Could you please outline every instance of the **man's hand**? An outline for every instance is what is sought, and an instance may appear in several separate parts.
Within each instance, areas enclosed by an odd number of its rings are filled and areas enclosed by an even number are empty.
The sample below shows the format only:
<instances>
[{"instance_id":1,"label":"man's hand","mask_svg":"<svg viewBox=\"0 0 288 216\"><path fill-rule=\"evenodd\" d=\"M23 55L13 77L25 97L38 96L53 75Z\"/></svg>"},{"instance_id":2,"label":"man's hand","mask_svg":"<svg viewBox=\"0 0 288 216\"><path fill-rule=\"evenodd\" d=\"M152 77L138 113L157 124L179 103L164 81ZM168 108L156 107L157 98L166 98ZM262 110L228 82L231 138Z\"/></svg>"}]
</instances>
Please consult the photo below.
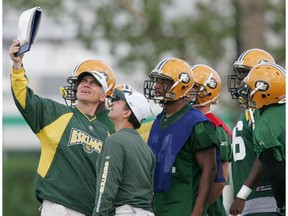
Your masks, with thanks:
<instances>
[{"instance_id":1,"label":"man's hand","mask_svg":"<svg viewBox=\"0 0 288 216\"><path fill-rule=\"evenodd\" d=\"M234 201L231 206L229 211L230 215L234 216L238 216L236 215L241 214L245 206L245 200L240 198L236 197Z\"/></svg>"},{"instance_id":2,"label":"man's hand","mask_svg":"<svg viewBox=\"0 0 288 216\"><path fill-rule=\"evenodd\" d=\"M19 51L20 47L20 41L16 39L14 39L12 44L9 49L9 54L13 62L13 67L15 70L19 70L22 66L22 59L24 55L25 54L22 54L18 56L16 56L16 53Z\"/></svg>"}]
</instances>

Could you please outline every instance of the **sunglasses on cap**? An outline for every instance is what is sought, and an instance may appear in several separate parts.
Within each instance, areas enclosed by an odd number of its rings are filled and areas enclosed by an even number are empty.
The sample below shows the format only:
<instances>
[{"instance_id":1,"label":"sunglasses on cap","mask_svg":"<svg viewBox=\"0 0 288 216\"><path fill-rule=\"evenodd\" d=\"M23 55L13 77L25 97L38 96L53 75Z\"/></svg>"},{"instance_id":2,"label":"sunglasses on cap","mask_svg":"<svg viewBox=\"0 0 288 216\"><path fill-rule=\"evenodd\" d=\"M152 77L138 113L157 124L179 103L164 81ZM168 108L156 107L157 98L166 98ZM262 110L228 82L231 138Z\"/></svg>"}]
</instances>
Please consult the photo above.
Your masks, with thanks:
<instances>
[{"instance_id":1,"label":"sunglasses on cap","mask_svg":"<svg viewBox=\"0 0 288 216\"><path fill-rule=\"evenodd\" d=\"M108 102L108 106L112 106L112 103L115 102L120 101L118 100L122 99L116 96L112 96L111 98L111 95L108 99L107 104Z\"/></svg>"},{"instance_id":2,"label":"sunglasses on cap","mask_svg":"<svg viewBox=\"0 0 288 216\"><path fill-rule=\"evenodd\" d=\"M112 97L110 97L110 99L111 103L119 101L121 98L120 98L116 96Z\"/></svg>"}]
</instances>

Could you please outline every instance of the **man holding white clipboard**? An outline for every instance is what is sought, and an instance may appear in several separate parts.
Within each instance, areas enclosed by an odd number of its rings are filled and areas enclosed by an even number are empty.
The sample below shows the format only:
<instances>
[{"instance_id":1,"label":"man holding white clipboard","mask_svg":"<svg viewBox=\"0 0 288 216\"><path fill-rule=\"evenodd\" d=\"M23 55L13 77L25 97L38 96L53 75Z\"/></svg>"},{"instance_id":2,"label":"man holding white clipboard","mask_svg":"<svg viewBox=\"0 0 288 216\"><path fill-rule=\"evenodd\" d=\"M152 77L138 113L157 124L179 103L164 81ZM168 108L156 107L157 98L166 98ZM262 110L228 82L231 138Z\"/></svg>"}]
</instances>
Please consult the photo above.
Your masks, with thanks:
<instances>
[{"instance_id":1,"label":"man holding white clipboard","mask_svg":"<svg viewBox=\"0 0 288 216\"><path fill-rule=\"evenodd\" d=\"M24 54L17 56L16 55L20 48L20 41L15 39L9 49L9 54L13 63L13 67L10 75L11 81L11 89L14 101L19 111L39 140L41 150L41 154L35 179L35 194L38 201L42 203L41 209L41 216L91 216L94 207L96 188L96 162L103 146L104 141L109 134L108 130L96 117L95 113L99 104L106 100L107 86L106 77L95 69L88 70L80 74L77 79L77 103L74 107L64 105L50 99L38 96L28 85L28 80L26 71L24 68L22 59Z\"/></svg>"},{"instance_id":2,"label":"man holding white clipboard","mask_svg":"<svg viewBox=\"0 0 288 216\"><path fill-rule=\"evenodd\" d=\"M36 40L36 38L41 20L42 10L39 6L35 7L25 11L20 15L18 25L17 39L20 41L20 50L16 53L16 57L30 50L31 46Z\"/></svg>"}]
</instances>

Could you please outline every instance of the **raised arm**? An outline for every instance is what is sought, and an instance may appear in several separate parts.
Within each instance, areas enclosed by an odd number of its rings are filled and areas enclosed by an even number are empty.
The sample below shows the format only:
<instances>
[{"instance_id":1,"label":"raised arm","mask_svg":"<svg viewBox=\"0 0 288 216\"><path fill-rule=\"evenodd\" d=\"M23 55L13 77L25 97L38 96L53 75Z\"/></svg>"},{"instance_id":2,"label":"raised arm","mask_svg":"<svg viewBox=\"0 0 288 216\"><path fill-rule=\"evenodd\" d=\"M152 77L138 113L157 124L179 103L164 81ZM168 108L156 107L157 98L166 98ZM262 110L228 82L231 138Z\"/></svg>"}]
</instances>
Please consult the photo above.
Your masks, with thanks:
<instances>
[{"instance_id":1,"label":"raised arm","mask_svg":"<svg viewBox=\"0 0 288 216\"><path fill-rule=\"evenodd\" d=\"M9 50L9 54L13 62L13 66L14 70L19 70L22 66L22 59L24 56L24 54L22 54L18 56L14 55L19 51L20 47L20 41L16 39L14 39L11 46L10 46Z\"/></svg>"}]
</instances>

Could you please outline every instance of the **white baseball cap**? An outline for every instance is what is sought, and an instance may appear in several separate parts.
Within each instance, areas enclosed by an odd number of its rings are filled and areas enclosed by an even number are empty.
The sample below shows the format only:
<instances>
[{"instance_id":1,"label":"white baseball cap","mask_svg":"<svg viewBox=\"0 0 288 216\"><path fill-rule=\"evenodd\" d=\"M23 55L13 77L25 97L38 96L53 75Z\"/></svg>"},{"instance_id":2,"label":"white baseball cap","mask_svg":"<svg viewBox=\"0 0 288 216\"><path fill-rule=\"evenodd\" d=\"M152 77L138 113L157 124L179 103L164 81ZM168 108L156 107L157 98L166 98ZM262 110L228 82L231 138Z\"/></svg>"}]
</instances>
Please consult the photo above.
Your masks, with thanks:
<instances>
[{"instance_id":1,"label":"white baseball cap","mask_svg":"<svg viewBox=\"0 0 288 216\"><path fill-rule=\"evenodd\" d=\"M147 118L148 118L151 113L151 111L149 103L145 96L138 92L134 91L128 92L130 91L122 91L116 88L114 90L114 96L115 96L127 102L128 105L140 124Z\"/></svg>"},{"instance_id":2,"label":"white baseball cap","mask_svg":"<svg viewBox=\"0 0 288 216\"><path fill-rule=\"evenodd\" d=\"M77 79L79 83L85 76L89 75L87 76L93 76L98 84L102 87L103 92L106 94L108 90L107 81L106 82L106 77L103 73L95 71L91 71L93 72L83 72L79 75Z\"/></svg>"}]
</instances>

